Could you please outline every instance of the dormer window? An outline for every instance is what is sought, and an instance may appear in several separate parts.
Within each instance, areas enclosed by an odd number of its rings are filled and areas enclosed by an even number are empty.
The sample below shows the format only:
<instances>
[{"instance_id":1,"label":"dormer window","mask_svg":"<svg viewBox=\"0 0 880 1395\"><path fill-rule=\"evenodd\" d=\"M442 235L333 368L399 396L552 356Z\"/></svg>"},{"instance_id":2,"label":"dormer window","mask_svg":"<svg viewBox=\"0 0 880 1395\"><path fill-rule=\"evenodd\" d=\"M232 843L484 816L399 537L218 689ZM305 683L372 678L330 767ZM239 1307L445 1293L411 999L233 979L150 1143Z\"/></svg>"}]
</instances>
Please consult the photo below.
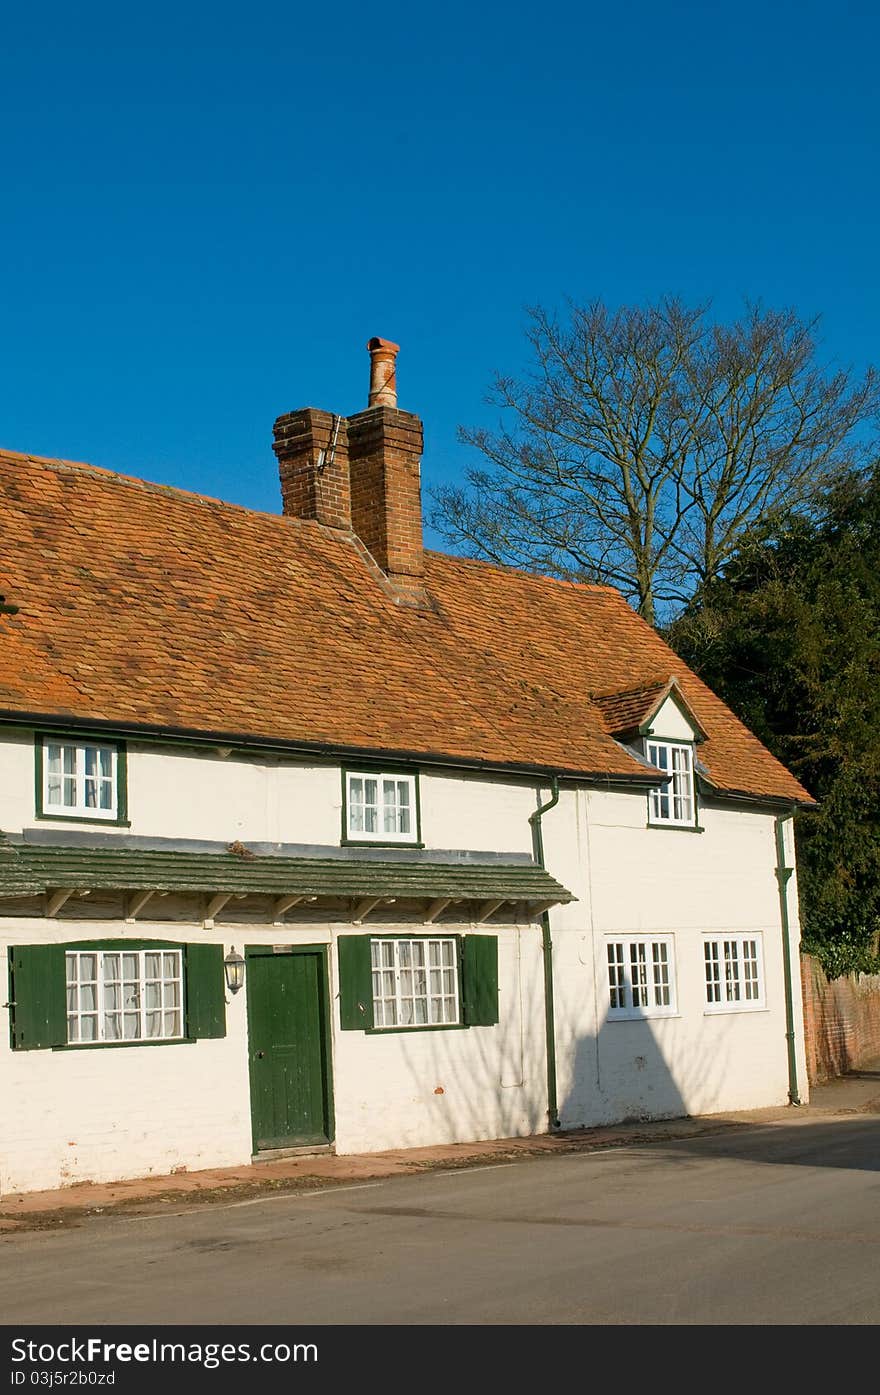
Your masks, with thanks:
<instances>
[{"instance_id":1,"label":"dormer window","mask_svg":"<svg viewBox=\"0 0 880 1395\"><path fill-rule=\"evenodd\" d=\"M345 811L344 832L345 840L350 842L401 843L416 844L418 839L417 775L388 772L347 771L344 776L345 786Z\"/></svg>"},{"instance_id":2,"label":"dormer window","mask_svg":"<svg viewBox=\"0 0 880 1395\"><path fill-rule=\"evenodd\" d=\"M667 782L649 790L649 820L651 824L694 827L696 820L696 811L694 791L693 749L690 745L665 741L647 740L646 745L646 755L650 764L670 776Z\"/></svg>"}]
</instances>

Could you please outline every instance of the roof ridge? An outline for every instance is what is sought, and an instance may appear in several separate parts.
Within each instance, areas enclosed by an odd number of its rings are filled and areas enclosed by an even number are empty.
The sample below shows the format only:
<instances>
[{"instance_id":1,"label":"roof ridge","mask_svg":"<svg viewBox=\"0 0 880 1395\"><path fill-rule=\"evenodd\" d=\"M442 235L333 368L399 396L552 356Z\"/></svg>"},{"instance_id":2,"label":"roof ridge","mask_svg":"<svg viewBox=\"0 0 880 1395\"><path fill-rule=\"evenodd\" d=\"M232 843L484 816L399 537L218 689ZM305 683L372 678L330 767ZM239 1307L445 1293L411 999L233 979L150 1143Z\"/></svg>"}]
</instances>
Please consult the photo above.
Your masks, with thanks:
<instances>
[{"instance_id":1,"label":"roof ridge","mask_svg":"<svg viewBox=\"0 0 880 1395\"><path fill-rule=\"evenodd\" d=\"M347 539L350 535L342 530L326 528L315 520L297 518L292 516L256 508L176 485L163 483L128 474L108 467L94 465L90 463L18 452L0 448L0 460L26 462L62 473L80 474L87 477L96 476L101 483L111 482L135 487L149 493L178 495L184 500L193 500L215 508L233 510L261 519L277 520L286 524L300 524L313 525L329 536L338 535Z\"/></svg>"},{"instance_id":2,"label":"roof ridge","mask_svg":"<svg viewBox=\"0 0 880 1395\"><path fill-rule=\"evenodd\" d=\"M592 590L611 593L623 599L622 594L617 587L609 583L588 582L552 576L543 572L534 572L492 561L434 549L425 549L426 555L462 565L488 569L507 575L530 581L551 583L555 585L581 590Z\"/></svg>"}]
</instances>

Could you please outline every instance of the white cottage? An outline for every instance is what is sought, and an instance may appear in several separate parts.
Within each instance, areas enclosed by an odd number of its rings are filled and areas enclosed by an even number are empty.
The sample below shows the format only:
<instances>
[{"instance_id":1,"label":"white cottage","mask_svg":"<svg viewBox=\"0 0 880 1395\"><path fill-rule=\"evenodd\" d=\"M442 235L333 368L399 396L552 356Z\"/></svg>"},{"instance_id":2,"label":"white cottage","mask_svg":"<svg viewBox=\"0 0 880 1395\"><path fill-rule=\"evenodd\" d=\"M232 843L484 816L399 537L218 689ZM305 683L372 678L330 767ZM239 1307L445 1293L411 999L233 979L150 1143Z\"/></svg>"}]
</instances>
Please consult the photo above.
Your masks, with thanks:
<instances>
[{"instance_id":1,"label":"white cottage","mask_svg":"<svg viewBox=\"0 0 880 1395\"><path fill-rule=\"evenodd\" d=\"M284 512L271 516L79 464L0 453L0 937L8 964L0 1004L9 1026L0 1039L0 1193L228 1165L299 1149L353 1152L515 1135L604 1122L777 1105L806 1093L797 964L798 929L791 816L810 796L610 588L565 583L423 551L419 478L421 422L396 407L393 344L373 339L370 407L348 419L306 408L275 422Z\"/></svg>"}]
</instances>

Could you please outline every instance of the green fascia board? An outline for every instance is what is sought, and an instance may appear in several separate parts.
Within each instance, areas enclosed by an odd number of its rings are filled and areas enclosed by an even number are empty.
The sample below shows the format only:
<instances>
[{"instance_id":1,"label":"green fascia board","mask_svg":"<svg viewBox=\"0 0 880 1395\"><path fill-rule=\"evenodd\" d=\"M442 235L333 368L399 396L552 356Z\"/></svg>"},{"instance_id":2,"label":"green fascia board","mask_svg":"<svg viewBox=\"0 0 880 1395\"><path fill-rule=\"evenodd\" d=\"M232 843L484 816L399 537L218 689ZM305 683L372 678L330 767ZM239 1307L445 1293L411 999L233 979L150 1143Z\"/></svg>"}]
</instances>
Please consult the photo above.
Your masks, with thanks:
<instances>
[{"instance_id":1,"label":"green fascia board","mask_svg":"<svg viewBox=\"0 0 880 1395\"><path fill-rule=\"evenodd\" d=\"M424 897L562 903L576 898L538 865L361 861L352 859L312 859L116 849L8 845L0 850L0 897L23 896L58 889L125 891L143 890L335 897L367 897L371 895L419 898Z\"/></svg>"}]
</instances>

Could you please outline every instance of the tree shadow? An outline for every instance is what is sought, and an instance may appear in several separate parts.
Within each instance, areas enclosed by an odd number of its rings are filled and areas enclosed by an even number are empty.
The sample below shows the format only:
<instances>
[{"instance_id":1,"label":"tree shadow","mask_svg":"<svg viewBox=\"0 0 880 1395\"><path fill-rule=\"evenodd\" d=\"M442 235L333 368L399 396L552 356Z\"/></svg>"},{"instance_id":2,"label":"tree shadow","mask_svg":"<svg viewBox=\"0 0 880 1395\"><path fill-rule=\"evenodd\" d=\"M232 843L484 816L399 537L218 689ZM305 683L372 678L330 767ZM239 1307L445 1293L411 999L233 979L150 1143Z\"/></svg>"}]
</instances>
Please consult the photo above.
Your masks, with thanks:
<instances>
[{"instance_id":1,"label":"tree shadow","mask_svg":"<svg viewBox=\"0 0 880 1395\"><path fill-rule=\"evenodd\" d=\"M543 973L539 932L523 925L518 929L516 973L502 980L498 1026L397 1036L399 1059L408 1083L395 1104L421 1119L425 1132L418 1144L463 1142L552 1132L548 1109ZM603 1021L597 1033L583 1033L583 1004L577 993L557 992L556 1033L556 1068L559 1123L563 1129L589 1128L606 1124L681 1118L704 1108L716 1081L723 1080L728 1049L722 1043L710 1058L671 1049L677 1023L669 1018L659 1023L651 1018ZM667 1058L676 1053L675 1066Z\"/></svg>"},{"instance_id":2,"label":"tree shadow","mask_svg":"<svg viewBox=\"0 0 880 1395\"><path fill-rule=\"evenodd\" d=\"M782 1166L843 1169L857 1171L880 1172L880 1115L864 1115L859 1117L833 1120L780 1122L763 1124L731 1121L719 1125L719 1131L686 1139L677 1139L646 1144L654 1158L659 1154L668 1159L716 1159Z\"/></svg>"}]
</instances>

